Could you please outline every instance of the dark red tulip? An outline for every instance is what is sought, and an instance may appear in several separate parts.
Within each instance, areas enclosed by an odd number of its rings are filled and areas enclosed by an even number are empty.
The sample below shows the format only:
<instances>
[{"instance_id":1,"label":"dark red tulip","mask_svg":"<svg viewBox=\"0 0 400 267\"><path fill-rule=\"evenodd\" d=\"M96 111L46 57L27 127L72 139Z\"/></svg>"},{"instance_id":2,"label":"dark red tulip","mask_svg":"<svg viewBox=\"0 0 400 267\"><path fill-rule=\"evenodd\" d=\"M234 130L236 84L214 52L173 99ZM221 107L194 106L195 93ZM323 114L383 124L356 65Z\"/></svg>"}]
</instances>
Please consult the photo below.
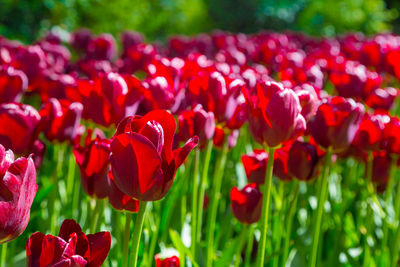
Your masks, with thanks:
<instances>
[{"instance_id":1,"label":"dark red tulip","mask_svg":"<svg viewBox=\"0 0 400 267\"><path fill-rule=\"evenodd\" d=\"M39 113L41 116L41 120L39 128L44 134L48 140L53 141L63 142L67 141L71 142L75 139L79 132L80 122L82 114L83 109L83 105L77 101L72 103L67 100L59 100L52 98L46 103L45 103Z\"/></svg>"},{"instance_id":2,"label":"dark red tulip","mask_svg":"<svg viewBox=\"0 0 400 267\"><path fill-rule=\"evenodd\" d=\"M144 41L144 37L141 33L130 31L126 31L122 33L121 38L123 49L123 51L126 51L129 49L127 48L143 43ZM124 52L125 53L127 52Z\"/></svg>"},{"instance_id":3,"label":"dark red tulip","mask_svg":"<svg viewBox=\"0 0 400 267\"><path fill-rule=\"evenodd\" d=\"M383 131L382 144L382 148L386 151L391 154L399 154L400 152L400 122L399 118L395 117L390 117L390 119L388 123L386 123Z\"/></svg>"},{"instance_id":4,"label":"dark red tulip","mask_svg":"<svg viewBox=\"0 0 400 267\"><path fill-rule=\"evenodd\" d=\"M289 151L288 160L288 169L291 176L303 181L307 181L311 179L315 176L316 172L316 166L318 162L319 156L318 158L317 147L313 144L300 141L295 141L291 146Z\"/></svg>"},{"instance_id":5,"label":"dark red tulip","mask_svg":"<svg viewBox=\"0 0 400 267\"><path fill-rule=\"evenodd\" d=\"M114 37L110 34L102 34L97 37L90 40L87 47L87 55L91 58L103 60L110 60L115 56L116 50L116 45Z\"/></svg>"},{"instance_id":6,"label":"dark red tulip","mask_svg":"<svg viewBox=\"0 0 400 267\"><path fill-rule=\"evenodd\" d=\"M30 213L30 209L37 190L36 177L36 171L34 163L31 157L26 158L22 157L14 161L14 155L11 150L7 150L0 144L0 244L11 241L19 236L25 229L29 221Z\"/></svg>"},{"instance_id":7,"label":"dark red tulip","mask_svg":"<svg viewBox=\"0 0 400 267\"><path fill-rule=\"evenodd\" d=\"M91 132L89 132L84 146L79 145L74 147L73 151L78 167L79 165L82 185L85 191L89 196L101 199L107 197L109 193L109 189L108 172L110 167L109 160L109 156L111 152L110 147L111 141L100 136L96 135L92 141L91 138Z\"/></svg>"},{"instance_id":8,"label":"dark red tulip","mask_svg":"<svg viewBox=\"0 0 400 267\"><path fill-rule=\"evenodd\" d=\"M17 154L22 154L29 151L37 137L37 128L41 118L38 112L31 106L23 104L13 103L0 104L0 143L7 149L11 149Z\"/></svg>"},{"instance_id":9,"label":"dark red tulip","mask_svg":"<svg viewBox=\"0 0 400 267\"><path fill-rule=\"evenodd\" d=\"M156 256L155 254L156 267L179 267L180 265L180 261L178 256L174 256L163 258L158 254Z\"/></svg>"},{"instance_id":10,"label":"dark red tulip","mask_svg":"<svg viewBox=\"0 0 400 267\"><path fill-rule=\"evenodd\" d=\"M114 180L111 169L108 173L109 177L109 193L108 198L110 203L113 207L115 209L121 211L127 211L136 213L139 209L139 201L136 200L123 193L115 184Z\"/></svg>"},{"instance_id":11,"label":"dark red tulip","mask_svg":"<svg viewBox=\"0 0 400 267\"><path fill-rule=\"evenodd\" d=\"M110 232L101 232L94 234L87 234L83 233L79 225L73 220L67 220L62 223L59 234L59 236L45 235L40 232L37 232L31 235L26 244L27 266L32 267L58 266L73 267L77 266L82 267L100 267L107 257L111 246L111 237Z\"/></svg>"},{"instance_id":12,"label":"dark red tulip","mask_svg":"<svg viewBox=\"0 0 400 267\"><path fill-rule=\"evenodd\" d=\"M378 187L379 188L384 189L388 183L390 171L390 166L392 161L390 155L384 151L378 151L380 152L375 152L373 153L372 174L372 180Z\"/></svg>"},{"instance_id":13,"label":"dark red tulip","mask_svg":"<svg viewBox=\"0 0 400 267\"><path fill-rule=\"evenodd\" d=\"M237 187L233 187L230 194L231 202L231 206L234 216L242 223L247 224L251 224L256 222L260 219L261 215L262 201L262 194L258 188L257 184L253 183L245 186L241 191Z\"/></svg>"},{"instance_id":14,"label":"dark red tulip","mask_svg":"<svg viewBox=\"0 0 400 267\"><path fill-rule=\"evenodd\" d=\"M211 112L207 112L203 109L201 105L197 105L196 107L191 110L186 110L181 112L178 117L179 129L179 139L183 141L187 140L195 135L199 137L199 146L203 148L207 141L213 137L215 130L215 123L214 114Z\"/></svg>"},{"instance_id":15,"label":"dark red tulip","mask_svg":"<svg viewBox=\"0 0 400 267\"><path fill-rule=\"evenodd\" d=\"M301 114L301 106L297 95L292 90L283 88L281 84L274 82L265 82L257 84L257 95L249 95L249 92L245 92L249 109L248 121L249 119L250 130L255 140L261 144L266 144L271 147L277 146L283 142L294 139L303 133L306 127L304 118Z\"/></svg>"},{"instance_id":16,"label":"dark red tulip","mask_svg":"<svg viewBox=\"0 0 400 267\"><path fill-rule=\"evenodd\" d=\"M324 148L332 147L333 152L338 152L343 151L350 145L354 138L361 122L364 112L364 108L362 104L358 103L351 99L346 99L342 97L331 97L323 100L317 111L316 115L309 121L309 129L316 142Z\"/></svg>"},{"instance_id":17,"label":"dark red tulip","mask_svg":"<svg viewBox=\"0 0 400 267\"><path fill-rule=\"evenodd\" d=\"M23 71L17 70L10 66L5 66L7 65L1 66L0 64L0 103L15 102L19 102L21 98L23 92L27 89L28 85L28 81L27 77Z\"/></svg>"},{"instance_id":18,"label":"dark red tulip","mask_svg":"<svg viewBox=\"0 0 400 267\"><path fill-rule=\"evenodd\" d=\"M242 157L242 161L248 180L252 183L263 184L265 179L266 169L268 158L268 153L263 150L259 149L255 149L252 153L243 155Z\"/></svg>"},{"instance_id":19,"label":"dark red tulip","mask_svg":"<svg viewBox=\"0 0 400 267\"><path fill-rule=\"evenodd\" d=\"M174 117L169 113L163 110L154 110L143 116L133 116L125 118L118 126L116 133L111 144L111 149L112 153L110 159L114 180L118 188L123 192L133 198L142 201L155 201L164 197L172 185L177 168L182 164L190 152L198 144L198 137L191 138L182 148L172 151L172 145L176 127L176 123Z\"/></svg>"},{"instance_id":20,"label":"dark red tulip","mask_svg":"<svg viewBox=\"0 0 400 267\"><path fill-rule=\"evenodd\" d=\"M373 115L366 113L363 118L361 122L352 144L356 146L360 149L366 151L376 150L380 150L382 144L383 132L386 124L390 121L390 116L383 114L373 114Z\"/></svg>"},{"instance_id":21,"label":"dark red tulip","mask_svg":"<svg viewBox=\"0 0 400 267\"><path fill-rule=\"evenodd\" d=\"M91 31L88 29L82 28L84 29L79 29L72 34L71 39L71 45L76 49L82 51L87 51L88 46L91 40L93 35Z\"/></svg>"},{"instance_id":22,"label":"dark red tulip","mask_svg":"<svg viewBox=\"0 0 400 267\"><path fill-rule=\"evenodd\" d=\"M281 147L275 150L274 156L274 160L273 173L277 178L283 181L288 181L292 180L292 176L289 171L288 164L289 164L288 160L290 147L291 147L291 143L286 143Z\"/></svg>"}]
</instances>

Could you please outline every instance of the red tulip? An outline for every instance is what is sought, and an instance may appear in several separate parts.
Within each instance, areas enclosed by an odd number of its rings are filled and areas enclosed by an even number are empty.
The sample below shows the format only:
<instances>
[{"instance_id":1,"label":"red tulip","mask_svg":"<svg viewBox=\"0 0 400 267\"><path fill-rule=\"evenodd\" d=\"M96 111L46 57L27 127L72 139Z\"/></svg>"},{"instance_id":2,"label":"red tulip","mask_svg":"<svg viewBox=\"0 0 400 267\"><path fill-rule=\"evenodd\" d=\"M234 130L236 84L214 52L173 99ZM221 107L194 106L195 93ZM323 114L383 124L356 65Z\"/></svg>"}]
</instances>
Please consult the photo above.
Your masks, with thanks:
<instances>
[{"instance_id":1,"label":"red tulip","mask_svg":"<svg viewBox=\"0 0 400 267\"><path fill-rule=\"evenodd\" d=\"M179 257L178 256L174 256L168 257L162 259L158 253L156 256L155 254L156 267L179 267L180 265Z\"/></svg>"},{"instance_id":2,"label":"red tulip","mask_svg":"<svg viewBox=\"0 0 400 267\"><path fill-rule=\"evenodd\" d=\"M288 170L291 175L296 178L303 181L307 181L311 179L315 176L316 172L316 166L319 159L317 151L317 147L313 144L300 141L295 141L291 146L289 151L288 160Z\"/></svg>"},{"instance_id":3,"label":"red tulip","mask_svg":"<svg viewBox=\"0 0 400 267\"><path fill-rule=\"evenodd\" d=\"M255 149L252 153L243 155L242 158L242 162L245 169L246 175L250 183L264 184L266 169L268 158L268 153L263 150L259 149Z\"/></svg>"},{"instance_id":4,"label":"red tulip","mask_svg":"<svg viewBox=\"0 0 400 267\"><path fill-rule=\"evenodd\" d=\"M198 137L192 138L181 148L172 151L172 146L176 125L174 117L168 112L161 110L155 110L143 116L133 116L125 118L118 126L116 133L111 144L111 153L110 160L115 183L120 190L131 197L141 201L155 201L164 197L172 185L177 168L181 165L191 150L198 144Z\"/></svg>"},{"instance_id":5,"label":"red tulip","mask_svg":"<svg viewBox=\"0 0 400 267\"><path fill-rule=\"evenodd\" d=\"M391 158L389 154L384 151L380 151L378 152L374 152L373 156L372 171L372 181L379 187L377 188L383 189L385 188L388 182L390 173Z\"/></svg>"},{"instance_id":6,"label":"red tulip","mask_svg":"<svg viewBox=\"0 0 400 267\"><path fill-rule=\"evenodd\" d=\"M195 135L199 137L199 146L203 147L206 143L209 140L213 137L215 130L215 123L214 114L211 112L207 112L203 109L201 105L197 105L196 107L191 110L187 110L180 113L178 117L179 127L179 139L183 141L188 139Z\"/></svg>"},{"instance_id":7,"label":"red tulip","mask_svg":"<svg viewBox=\"0 0 400 267\"><path fill-rule=\"evenodd\" d=\"M87 47L87 55L91 58L103 60L110 60L115 56L116 50L116 45L114 37L110 34L102 34L97 37L90 40Z\"/></svg>"},{"instance_id":8,"label":"red tulip","mask_svg":"<svg viewBox=\"0 0 400 267\"><path fill-rule=\"evenodd\" d=\"M274 157L273 174L278 178L283 181L288 181L292 180L292 176L289 170L288 162L289 152L291 145L292 144L288 143L282 146L282 147L275 150Z\"/></svg>"},{"instance_id":9,"label":"red tulip","mask_svg":"<svg viewBox=\"0 0 400 267\"><path fill-rule=\"evenodd\" d=\"M398 89L392 87L389 87L385 88L379 88L371 92L366 99L366 104L370 107L377 110L387 110L391 109L396 98L398 97L399 93Z\"/></svg>"},{"instance_id":10,"label":"red tulip","mask_svg":"<svg viewBox=\"0 0 400 267\"><path fill-rule=\"evenodd\" d=\"M71 45L76 49L82 51L87 51L88 46L92 38L92 32L88 29L83 28L78 30L72 34L71 41Z\"/></svg>"},{"instance_id":11,"label":"red tulip","mask_svg":"<svg viewBox=\"0 0 400 267\"><path fill-rule=\"evenodd\" d=\"M383 132L385 125L390 121L390 117L388 115L380 114L375 114L371 115L367 113L364 116L359 128L356 134L352 144L356 146L360 149L366 151L376 150L380 150L383 136Z\"/></svg>"},{"instance_id":12,"label":"red tulip","mask_svg":"<svg viewBox=\"0 0 400 267\"><path fill-rule=\"evenodd\" d=\"M237 187L233 187L230 194L232 211L236 218L242 223L247 224L251 224L256 222L260 219L261 215L262 201L262 194L259 190L257 184L253 183L245 186L241 191Z\"/></svg>"},{"instance_id":13,"label":"red tulip","mask_svg":"<svg viewBox=\"0 0 400 267\"><path fill-rule=\"evenodd\" d=\"M17 70L10 66L5 66L7 65L1 66L0 64L0 103L15 102L21 101L20 100L23 92L27 89L28 85L28 81L27 77L23 71Z\"/></svg>"},{"instance_id":14,"label":"red tulip","mask_svg":"<svg viewBox=\"0 0 400 267\"><path fill-rule=\"evenodd\" d=\"M115 184L114 180L111 169L108 173L109 181L108 179L109 187L109 194L108 196L110 204L112 205L114 209L121 211L127 211L136 213L139 209L139 201L136 200L123 193Z\"/></svg>"},{"instance_id":15,"label":"red tulip","mask_svg":"<svg viewBox=\"0 0 400 267\"><path fill-rule=\"evenodd\" d=\"M14 161L14 155L11 150L7 150L0 144L0 244L10 241L18 237L25 229L29 221L30 213L30 209L37 190L36 177L36 171L34 163L31 157L26 158L22 157Z\"/></svg>"},{"instance_id":16,"label":"red tulip","mask_svg":"<svg viewBox=\"0 0 400 267\"><path fill-rule=\"evenodd\" d=\"M110 232L101 232L94 234L87 234L83 233L79 225L73 220L64 220L58 236L45 235L40 232L36 232L30 236L26 244L27 266L31 267L60 266L71 267L75 266L84 267L100 267L107 257L111 246L111 237Z\"/></svg>"},{"instance_id":17,"label":"red tulip","mask_svg":"<svg viewBox=\"0 0 400 267\"><path fill-rule=\"evenodd\" d=\"M110 147L111 141L102 137L97 135L94 140L91 140L91 133L89 131L85 146L74 146L73 153L80 170L82 186L88 195L100 199L107 197L109 193L109 189L108 172L110 167L109 160L109 156L111 152Z\"/></svg>"},{"instance_id":18,"label":"red tulip","mask_svg":"<svg viewBox=\"0 0 400 267\"><path fill-rule=\"evenodd\" d=\"M82 103L74 102L72 103L66 100L58 100L53 98L49 100L49 102L45 103L39 113L41 116L41 120L39 128L44 134L48 140L53 141L63 142L67 141L72 142L76 137L79 133L80 122L83 109Z\"/></svg>"},{"instance_id":19,"label":"red tulip","mask_svg":"<svg viewBox=\"0 0 400 267\"><path fill-rule=\"evenodd\" d=\"M249 119L250 130L256 141L262 144L266 143L268 146L273 147L277 146L283 142L294 139L303 133L306 127L304 118L301 114L301 108L298 97L292 90L283 88L281 84L274 82L266 82L257 84L257 95L250 95L245 90L245 95L247 99L249 110L248 120Z\"/></svg>"},{"instance_id":20,"label":"red tulip","mask_svg":"<svg viewBox=\"0 0 400 267\"><path fill-rule=\"evenodd\" d=\"M365 108L360 104L351 99L347 99L340 97L331 97L333 98L324 99L318 109L316 114L309 122L309 128L313 137L318 144L325 148L331 147L335 153L345 150L350 145L354 138L361 122Z\"/></svg>"},{"instance_id":21,"label":"red tulip","mask_svg":"<svg viewBox=\"0 0 400 267\"><path fill-rule=\"evenodd\" d=\"M391 154L399 154L400 152L400 122L399 118L395 117L390 117L390 122L386 123L383 131L382 144L382 148L386 151Z\"/></svg>"},{"instance_id":22,"label":"red tulip","mask_svg":"<svg viewBox=\"0 0 400 267\"><path fill-rule=\"evenodd\" d=\"M225 130L222 128L217 126L216 128L215 126L215 131L213 139L213 143L215 146L216 147L220 148L222 147L225 140L225 138L227 138L228 146L229 149L233 148L236 145L238 137L239 137L239 130L231 130L233 131ZM230 132L228 136L226 137L227 132Z\"/></svg>"},{"instance_id":23,"label":"red tulip","mask_svg":"<svg viewBox=\"0 0 400 267\"><path fill-rule=\"evenodd\" d=\"M28 151L32 148L33 144L36 139L38 134L37 127L41 118L38 112L33 107L24 104L10 103L3 104L0 104L0 142L6 149L10 149L18 154L22 154Z\"/></svg>"}]
</instances>

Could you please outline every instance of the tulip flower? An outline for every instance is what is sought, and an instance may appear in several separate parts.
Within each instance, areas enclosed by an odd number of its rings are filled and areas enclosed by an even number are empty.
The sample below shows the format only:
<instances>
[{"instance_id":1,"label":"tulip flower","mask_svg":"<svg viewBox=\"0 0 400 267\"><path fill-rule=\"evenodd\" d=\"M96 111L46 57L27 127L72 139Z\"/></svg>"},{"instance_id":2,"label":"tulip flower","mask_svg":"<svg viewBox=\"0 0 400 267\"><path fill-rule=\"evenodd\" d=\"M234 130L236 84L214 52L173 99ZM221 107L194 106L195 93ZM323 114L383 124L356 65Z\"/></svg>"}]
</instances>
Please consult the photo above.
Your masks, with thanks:
<instances>
[{"instance_id":1,"label":"tulip flower","mask_svg":"<svg viewBox=\"0 0 400 267\"><path fill-rule=\"evenodd\" d=\"M45 103L39 113L41 116L41 120L39 128L44 134L48 140L53 141L63 142L67 141L72 142L76 137L79 133L80 122L83 109L82 104L77 102L70 103L69 101L65 100L58 100L54 98L50 98L49 102Z\"/></svg>"},{"instance_id":2,"label":"tulip flower","mask_svg":"<svg viewBox=\"0 0 400 267\"><path fill-rule=\"evenodd\" d=\"M291 175L296 178L303 181L308 181L314 177L316 173L316 166L319 159L317 151L317 147L313 144L300 141L295 141L291 146L289 151L288 158L288 170Z\"/></svg>"},{"instance_id":3,"label":"tulip flower","mask_svg":"<svg viewBox=\"0 0 400 267\"><path fill-rule=\"evenodd\" d=\"M29 221L30 213L30 209L37 190L36 177L36 171L34 163L31 157L26 158L22 157L14 161L14 155L11 150L7 150L0 144L0 244L11 241L19 236L25 229Z\"/></svg>"},{"instance_id":4,"label":"tulip flower","mask_svg":"<svg viewBox=\"0 0 400 267\"><path fill-rule=\"evenodd\" d=\"M383 131L382 142L382 148L386 151L391 154L399 154L400 152L400 122L399 118L395 117L390 117L390 121L386 123Z\"/></svg>"},{"instance_id":5,"label":"tulip flower","mask_svg":"<svg viewBox=\"0 0 400 267\"><path fill-rule=\"evenodd\" d=\"M0 103L15 102L21 101L20 100L23 92L27 89L28 85L28 81L27 77L23 71L17 70L10 66L0 66Z\"/></svg>"},{"instance_id":6,"label":"tulip flower","mask_svg":"<svg viewBox=\"0 0 400 267\"><path fill-rule=\"evenodd\" d=\"M46 235L40 232L36 232L30 236L26 244L27 266L32 267L59 266L64 266L97 267L101 266L107 257L111 246L111 237L110 232L101 232L94 234L87 234L83 233L79 225L73 220L67 220L62 223L59 234L58 236Z\"/></svg>"},{"instance_id":7,"label":"tulip flower","mask_svg":"<svg viewBox=\"0 0 400 267\"><path fill-rule=\"evenodd\" d=\"M88 46L92 38L92 33L89 29L81 28L83 29L78 29L76 32L72 33L71 40L71 45L76 49L82 51L87 51Z\"/></svg>"},{"instance_id":8,"label":"tulip flower","mask_svg":"<svg viewBox=\"0 0 400 267\"><path fill-rule=\"evenodd\" d=\"M345 150L350 145L354 138L361 122L364 112L364 107L360 104L351 99L347 99L340 97L331 97L333 98L324 99L318 109L316 114L309 122L309 127L311 134L317 143L324 148L331 147L333 153L339 152Z\"/></svg>"},{"instance_id":9,"label":"tulip flower","mask_svg":"<svg viewBox=\"0 0 400 267\"><path fill-rule=\"evenodd\" d=\"M396 98L398 97L399 93L398 89L392 87L388 87L386 88L379 88L375 90L372 91L368 96L365 101L368 106L376 110L387 110L391 109Z\"/></svg>"},{"instance_id":10,"label":"tulip flower","mask_svg":"<svg viewBox=\"0 0 400 267\"><path fill-rule=\"evenodd\" d=\"M252 183L263 184L265 179L266 168L268 159L268 154L263 150L259 149L255 149L252 153L243 155L242 157L242 161L248 180Z\"/></svg>"},{"instance_id":11,"label":"tulip flower","mask_svg":"<svg viewBox=\"0 0 400 267\"><path fill-rule=\"evenodd\" d=\"M163 258L158 254L156 256L155 254L156 267L179 267L180 265L179 257L178 256L174 256Z\"/></svg>"},{"instance_id":12,"label":"tulip flower","mask_svg":"<svg viewBox=\"0 0 400 267\"><path fill-rule=\"evenodd\" d=\"M110 34L102 34L97 37L90 40L87 47L87 54L90 58L104 60L110 60L115 56L116 50L116 45L114 37Z\"/></svg>"},{"instance_id":13,"label":"tulip flower","mask_svg":"<svg viewBox=\"0 0 400 267\"><path fill-rule=\"evenodd\" d=\"M108 180L108 188L109 186L108 194L108 198L110 203L113 207L115 209L121 211L127 211L136 213L139 209L139 201L136 200L123 193L115 184L114 179L112 175L112 171L110 170L108 174L109 179Z\"/></svg>"},{"instance_id":14,"label":"tulip flower","mask_svg":"<svg viewBox=\"0 0 400 267\"><path fill-rule=\"evenodd\" d=\"M366 151L379 150L381 146L383 136L383 132L386 124L390 121L390 117L388 115L380 114L375 114L371 115L366 113L363 118L361 122L352 144L356 146L360 149Z\"/></svg>"},{"instance_id":15,"label":"tulip flower","mask_svg":"<svg viewBox=\"0 0 400 267\"><path fill-rule=\"evenodd\" d=\"M29 151L32 147L38 135L37 128L41 118L38 112L33 107L24 104L10 103L0 104L0 142L6 149L10 149L14 151L14 153L21 154Z\"/></svg>"},{"instance_id":16,"label":"tulip flower","mask_svg":"<svg viewBox=\"0 0 400 267\"><path fill-rule=\"evenodd\" d=\"M108 173L110 166L109 162L110 146L111 141L102 137L97 135L94 140L91 140L91 130L86 139L85 146L74 146L73 153L80 170L82 186L88 195L100 199L107 197L109 194L109 188Z\"/></svg>"},{"instance_id":17,"label":"tulip flower","mask_svg":"<svg viewBox=\"0 0 400 267\"><path fill-rule=\"evenodd\" d=\"M251 224L256 222L260 219L261 215L262 201L262 194L259 190L257 184L253 183L245 186L241 191L237 187L233 187L230 194L232 211L236 218L242 223L247 224Z\"/></svg>"},{"instance_id":18,"label":"tulip flower","mask_svg":"<svg viewBox=\"0 0 400 267\"><path fill-rule=\"evenodd\" d=\"M142 201L155 201L164 197L172 185L177 168L182 164L190 152L198 144L198 137L191 138L182 148L172 151L172 144L176 126L175 120L171 114L162 110L155 110L143 116L133 116L125 118L118 126L116 133L111 144L111 153L110 160L115 183L121 191L133 198Z\"/></svg>"},{"instance_id":19,"label":"tulip flower","mask_svg":"<svg viewBox=\"0 0 400 267\"><path fill-rule=\"evenodd\" d=\"M275 150L274 157L273 174L277 177L282 181L288 181L292 180L292 177L290 172L289 171L288 163L289 151L291 147L291 143L287 143L282 146L282 147Z\"/></svg>"},{"instance_id":20,"label":"tulip flower","mask_svg":"<svg viewBox=\"0 0 400 267\"><path fill-rule=\"evenodd\" d=\"M249 111L249 120L250 130L256 141L262 144L266 144L270 147L274 147L277 146L283 142L294 139L303 133L306 127L304 118L301 114L301 108L298 96L291 89L284 89L281 84L274 82L265 82L257 85L257 95L251 95L246 91L244 91L248 103Z\"/></svg>"}]
</instances>

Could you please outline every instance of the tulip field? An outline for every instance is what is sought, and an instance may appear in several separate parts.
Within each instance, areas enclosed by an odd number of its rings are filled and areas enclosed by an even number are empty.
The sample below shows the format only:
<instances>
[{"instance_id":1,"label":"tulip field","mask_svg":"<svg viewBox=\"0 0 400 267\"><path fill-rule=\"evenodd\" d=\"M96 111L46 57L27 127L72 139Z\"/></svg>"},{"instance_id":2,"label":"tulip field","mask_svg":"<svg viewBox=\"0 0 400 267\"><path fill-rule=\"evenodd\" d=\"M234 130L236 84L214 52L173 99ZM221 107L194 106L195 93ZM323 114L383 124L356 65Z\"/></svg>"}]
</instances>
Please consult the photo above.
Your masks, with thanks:
<instances>
[{"instance_id":1,"label":"tulip field","mask_svg":"<svg viewBox=\"0 0 400 267\"><path fill-rule=\"evenodd\" d=\"M400 36L388 33L370 36L354 33L332 38L316 38L293 32L276 33L236 34L220 31L192 36L172 36L163 43L146 41L140 33L124 32L117 41L110 33L96 35L86 28L70 33L53 31L29 45L0 36L0 267L136 266L153 267L194 266L295 267L336 266L389 267L398 266L400 257L400 101L399 97L400 61Z\"/></svg>"}]
</instances>

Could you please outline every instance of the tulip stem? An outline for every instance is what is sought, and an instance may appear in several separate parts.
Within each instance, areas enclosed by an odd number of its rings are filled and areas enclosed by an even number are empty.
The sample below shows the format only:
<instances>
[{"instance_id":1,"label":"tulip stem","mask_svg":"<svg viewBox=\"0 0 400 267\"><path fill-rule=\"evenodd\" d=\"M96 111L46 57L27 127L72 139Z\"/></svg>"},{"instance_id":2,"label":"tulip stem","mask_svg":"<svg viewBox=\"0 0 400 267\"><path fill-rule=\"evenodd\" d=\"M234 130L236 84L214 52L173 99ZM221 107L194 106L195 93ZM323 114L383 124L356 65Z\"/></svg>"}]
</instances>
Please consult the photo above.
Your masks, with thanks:
<instances>
[{"instance_id":1,"label":"tulip stem","mask_svg":"<svg viewBox=\"0 0 400 267\"><path fill-rule=\"evenodd\" d=\"M205 158L203 164L203 170L199 186L200 188L198 203L197 216L197 229L196 231L197 235L196 242L200 243L201 239L202 225L202 219L204 206L204 202L205 192L207 181L209 166L211 155L212 154L213 142L209 140L207 144Z\"/></svg>"},{"instance_id":2,"label":"tulip stem","mask_svg":"<svg viewBox=\"0 0 400 267\"><path fill-rule=\"evenodd\" d=\"M134 228L132 242L132 255L131 259L133 260L132 266L135 267L137 266L137 261L139 249L140 241L141 236L143 227L146 210L147 205L148 203L144 201L141 201L139 205L139 209Z\"/></svg>"},{"instance_id":3,"label":"tulip stem","mask_svg":"<svg viewBox=\"0 0 400 267\"><path fill-rule=\"evenodd\" d=\"M191 229L191 251L194 258L196 258L196 254L197 234L196 235L197 229L197 225L196 227L197 219L198 195L198 186L199 174L198 176L199 171L200 151L199 149L196 149L195 160L194 172L192 186L192 208Z\"/></svg>"},{"instance_id":4,"label":"tulip stem","mask_svg":"<svg viewBox=\"0 0 400 267\"><path fill-rule=\"evenodd\" d=\"M73 190L74 190L75 174L75 167L76 163L75 162L75 158L71 152L68 156L68 160L67 179L67 190L66 188L67 193L67 197L72 200L72 203L74 200L74 195L75 197Z\"/></svg>"},{"instance_id":5,"label":"tulip stem","mask_svg":"<svg viewBox=\"0 0 400 267\"><path fill-rule=\"evenodd\" d=\"M272 179L274 159L275 147L266 147L265 151L268 151L268 159L263 194L262 213L261 222L260 220L261 230L260 245L258 249L257 258L257 266L261 267L264 266L265 255L268 226L269 214L271 195Z\"/></svg>"},{"instance_id":6,"label":"tulip stem","mask_svg":"<svg viewBox=\"0 0 400 267\"><path fill-rule=\"evenodd\" d=\"M244 246L246 236L249 231L249 226L247 225L243 225L241 234L240 234L238 247L236 252L235 259L235 267L239 267L240 266L241 254L242 251Z\"/></svg>"},{"instance_id":7,"label":"tulip stem","mask_svg":"<svg viewBox=\"0 0 400 267\"><path fill-rule=\"evenodd\" d=\"M391 251L391 255L393 255L393 256L391 260L391 265L392 267L397 266L397 262L399 258L399 254L400 234L400 182L398 182L396 191L395 196L395 202L394 207L395 211L396 225L395 239L393 243L392 244Z\"/></svg>"},{"instance_id":8,"label":"tulip stem","mask_svg":"<svg viewBox=\"0 0 400 267\"><path fill-rule=\"evenodd\" d=\"M366 181L368 197L367 200L367 210L366 223L365 228L366 226L366 232L364 242L363 266L370 266L370 260L371 254L370 250L371 250L369 245L368 240L372 234L371 235L371 230L373 223L373 217L374 215L372 210L368 203L369 202L369 198L374 194L372 184L372 175L373 161L373 157L372 152L368 152L368 159L366 165Z\"/></svg>"},{"instance_id":9,"label":"tulip stem","mask_svg":"<svg viewBox=\"0 0 400 267\"><path fill-rule=\"evenodd\" d=\"M387 187L385 193L385 204L386 214L389 214L389 207L393 189L394 183L394 175L395 173L398 156L392 156L390 168L389 173L389 178ZM383 232L382 247L382 251L384 251L388 246L388 238L389 230L388 226L387 217L383 222Z\"/></svg>"},{"instance_id":10,"label":"tulip stem","mask_svg":"<svg viewBox=\"0 0 400 267\"><path fill-rule=\"evenodd\" d=\"M212 266L214 247L214 235L218 206L222 182L223 174L228 152L228 142L229 141L225 140L223 145L222 152L216 164L214 173L213 182L213 188L210 203L210 211L207 223L207 232L206 230L207 235L206 239L207 247L206 266Z\"/></svg>"},{"instance_id":11,"label":"tulip stem","mask_svg":"<svg viewBox=\"0 0 400 267\"><path fill-rule=\"evenodd\" d=\"M311 255L309 263L309 267L313 267L317 266L317 259L321 229L322 218L324 211L324 205L327 197L328 189L328 177L331 161L332 153L332 149L329 147L326 152L325 156L325 160L322 174L320 184L318 199L317 212L313 225L314 233L313 231L312 246Z\"/></svg>"},{"instance_id":12,"label":"tulip stem","mask_svg":"<svg viewBox=\"0 0 400 267\"><path fill-rule=\"evenodd\" d=\"M126 216L125 227L123 239L123 250L122 265L123 267L127 267L128 266L129 252L129 245L130 233L130 229L132 218L132 213L128 212L127 211Z\"/></svg>"},{"instance_id":13,"label":"tulip stem","mask_svg":"<svg viewBox=\"0 0 400 267\"><path fill-rule=\"evenodd\" d=\"M95 207L92 215L93 221L90 229L92 234L93 232L93 235L96 231L100 220L101 214L103 211L104 207L103 202L104 204L104 200L96 200L95 203Z\"/></svg>"},{"instance_id":14,"label":"tulip stem","mask_svg":"<svg viewBox=\"0 0 400 267\"><path fill-rule=\"evenodd\" d=\"M1 249L0 265L0 267L4 267L6 266L5 262L6 264L7 248L7 244L9 243L5 243L0 246L2 246Z\"/></svg>"},{"instance_id":15,"label":"tulip stem","mask_svg":"<svg viewBox=\"0 0 400 267\"><path fill-rule=\"evenodd\" d=\"M291 232L293 223L293 219L297 205L298 198L299 192L299 182L295 180L296 185L292 200L290 204L286 222L286 230L284 242L284 248L282 260L282 265L285 265L289 254L289 250L291 237Z\"/></svg>"},{"instance_id":16,"label":"tulip stem","mask_svg":"<svg viewBox=\"0 0 400 267\"><path fill-rule=\"evenodd\" d=\"M246 247L245 258L245 267L249 267L250 265L253 248L254 234L254 228L251 224L249 227L249 229L248 242Z\"/></svg>"}]
</instances>

